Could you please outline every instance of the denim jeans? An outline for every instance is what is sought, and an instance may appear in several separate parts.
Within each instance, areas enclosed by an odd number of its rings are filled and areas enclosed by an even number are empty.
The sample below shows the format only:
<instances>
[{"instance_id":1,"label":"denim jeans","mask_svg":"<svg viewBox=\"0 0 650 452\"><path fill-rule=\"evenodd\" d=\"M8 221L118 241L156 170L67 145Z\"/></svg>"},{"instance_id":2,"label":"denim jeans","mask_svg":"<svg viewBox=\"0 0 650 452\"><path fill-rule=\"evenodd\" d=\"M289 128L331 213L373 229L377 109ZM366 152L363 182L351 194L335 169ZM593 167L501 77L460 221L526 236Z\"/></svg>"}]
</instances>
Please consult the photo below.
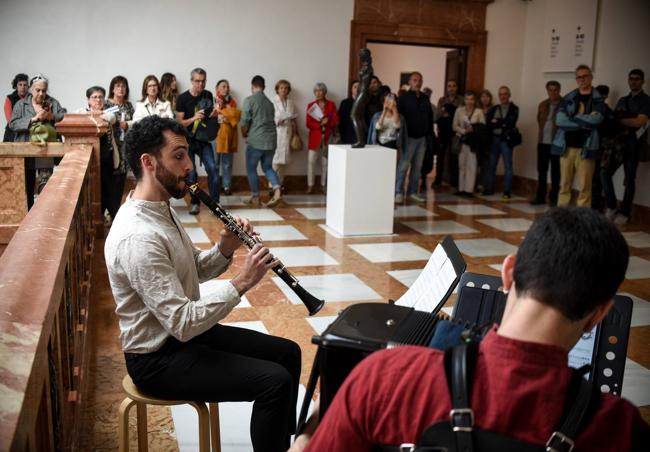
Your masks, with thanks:
<instances>
[{"instance_id":1,"label":"denim jeans","mask_svg":"<svg viewBox=\"0 0 650 452\"><path fill-rule=\"evenodd\" d=\"M201 162L205 169L208 178L209 194L214 201L219 201L219 175L216 167L213 147L210 143L202 142L192 139L189 140L189 156L192 162L193 168L188 177L189 183L195 183L198 177L195 165L195 156L199 156ZM191 204L200 204L199 199L192 194Z\"/></svg>"},{"instance_id":2,"label":"denim jeans","mask_svg":"<svg viewBox=\"0 0 650 452\"><path fill-rule=\"evenodd\" d=\"M410 170L408 186L406 193L407 196L417 193L419 185L419 180L421 176L421 169L426 149L426 137L416 138L407 137L407 146L402 154L397 167L396 187L395 194L403 194L407 170L410 165Z\"/></svg>"},{"instance_id":3,"label":"denim jeans","mask_svg":"<svg viewBox=\"0 0 650 452\"><path fill-rule=\"evenodd\" d=\"M633 199L635 192L635 181L638 164L638 155L633 145L628 145L624 153L622 162L613 163L610 167L601 169L601 176L602 186L605 196L606 204L607 208L615 210L617 207L617 199L613 184L612 178L622 163L624 174L624 192L623 199L618 210L621 214L629 217L631 212Z\"/></svg>"},{"instance_id":4,"label":"denim jeans","mask_svg":"<svg viewBox=\"0 0 650 452\"><path fill-rule=\"evenodd\" d=\"M513 149L508 146L506 142L502 141L499 137L492 137L492 144L490 164L490 170L488 176L488 181L486 189L489 192L493 192L494 188L498 163L501 156L503 156L504 170L504 194L511 194L513 171Z\"/></svg>"},{"instance_id":5,"label":"denim jeans","mask_svg":"<svg viewBox=\"0 0 650 452\"><path fill-rule=\"evenodd\" d=\"M221 173L222 183L224 189L231 188L232 172L232 165L234 154L232 153L216 153L216 163L217 171Z\"/></svg>"},{"instance_id":6,"label":"denim jeans","mask_svg":"<svg viewBox=\"0 0 650 452\"><path fill-rule=\"evenodd\" d=\"M280 186L276 172L273 170L272 165L273 158L275 151L274 149L266 150L257 149L247 144L246 153L246 163L247 175L249 182L251 193L255 196L259 196L259 182L257 174L257 169L258 163L261 163L262 168L266 177L274 189L278 188Z\"/></svg>"}]
</instances>

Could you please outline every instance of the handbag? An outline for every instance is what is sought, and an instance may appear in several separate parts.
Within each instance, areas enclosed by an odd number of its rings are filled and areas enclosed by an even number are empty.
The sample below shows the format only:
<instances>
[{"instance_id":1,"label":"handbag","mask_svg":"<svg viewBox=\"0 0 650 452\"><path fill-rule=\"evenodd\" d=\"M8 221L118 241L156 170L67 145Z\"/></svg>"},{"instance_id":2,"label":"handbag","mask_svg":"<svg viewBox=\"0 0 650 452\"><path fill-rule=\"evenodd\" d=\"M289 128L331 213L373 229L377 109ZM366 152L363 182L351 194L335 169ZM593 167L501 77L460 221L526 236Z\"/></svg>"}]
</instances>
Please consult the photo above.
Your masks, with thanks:
<instances>
[{"instance_id":1,"label":"handbag","mask_svg":"<svg viewBox=\"0 0 650 452\"><path fill-rule=\"evenodd\" d=\"M303 149L304 145L302 140L298 132L296 131L295 130L291 137L290 142L290 150L295 151L299 151Z\"/></svg>"},{"instance_id":2,"label":"handbag","mask_svg":"<svg viewBox=\"0 0 650 452\"><path fill-rule=\"evenodd\" d=\"M55 142L59 140L57 140L57 134L56 130L53 125L49 123L45 123L38 121L31 124L29 128L29 141L37 143Z\"/></svg>"}]
</instances>

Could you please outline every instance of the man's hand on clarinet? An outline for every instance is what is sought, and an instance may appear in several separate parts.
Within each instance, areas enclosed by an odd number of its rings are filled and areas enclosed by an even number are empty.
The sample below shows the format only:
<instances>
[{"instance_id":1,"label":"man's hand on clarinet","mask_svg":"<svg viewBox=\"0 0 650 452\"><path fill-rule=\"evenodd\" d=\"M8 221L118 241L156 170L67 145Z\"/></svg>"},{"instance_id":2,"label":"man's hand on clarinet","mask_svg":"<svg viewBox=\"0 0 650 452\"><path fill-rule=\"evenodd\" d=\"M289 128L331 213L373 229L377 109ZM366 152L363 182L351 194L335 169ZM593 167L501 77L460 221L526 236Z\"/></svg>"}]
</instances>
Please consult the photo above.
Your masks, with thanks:
<instances>
[{"instance_id":1,"label":"man's hand on clarinet","mask_svg":"<svg viewBox=\"0 0 650 452\"><path fill-rule=\"evenodd\" d=\"M240 296L256 285L261 280L268 270L279 264L279 260L277 260L263 244L257 243L249 252L244 263L241 273L231 280L231 282L238 292Z\"/></svg>"},{"instance_id":2,"label":"man's hand on clarinet","mask_svg":"<svg viewBox=\"0 0 650 452\"><path fill-rule=\"evenodd\" d=\"M226 228L223 228L220 234L219 248L221 252L226 258L230 258L234 253L243 243L237 235ZM245 230L250 236L259 235L254 230L248 219L243 219L235 215L233 218L238 226Z\"/></svg>"}]
</instances>

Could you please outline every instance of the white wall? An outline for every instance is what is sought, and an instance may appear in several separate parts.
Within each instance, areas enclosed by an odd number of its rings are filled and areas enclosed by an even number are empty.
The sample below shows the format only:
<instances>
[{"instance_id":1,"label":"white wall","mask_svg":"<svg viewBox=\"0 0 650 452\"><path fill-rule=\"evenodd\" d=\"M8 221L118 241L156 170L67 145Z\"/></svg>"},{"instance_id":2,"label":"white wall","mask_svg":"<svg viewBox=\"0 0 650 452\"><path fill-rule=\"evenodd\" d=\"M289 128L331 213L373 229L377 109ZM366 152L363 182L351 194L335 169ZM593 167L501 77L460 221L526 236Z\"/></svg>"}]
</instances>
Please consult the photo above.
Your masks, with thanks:
<instances>
[{"instance_id":1,"label":"white wall","mask_svg":"<svg viewBox=\"0 0 650 452\"><path fill-rule=\"evenodd\" d=\"M548 80L555 79L562 83L562 92L567 93L576 87L573 73L543 73L543 39L547 2L543 0L524 2L517 0L495 0L487 9L488 42L485 87L495 92L501 84L509 85L513 94L513 101L521 107L519 124L524 137L524 144L516 149L514 163L515 174L536 179L536 146L537 134L536 113L538 104L546 95L544 85ZM650 93L650 52L647 47L650 39L650 3L646 0L599 0L598 5L598 14L594 60L594 85L605 84L610 86L610 104L614 104L619 97L628 93L627 76L630 69L637 67L642 69L647 73L645 91ZM641 163L638 170L635 203L650 206L650 163ZM622 168L615 176L618 195L622 198Z\"/></svg>"},{"instance_id":2,"label":"white wall","mask_svg":"<svg viewBox=\"0 0 650 452\"><path fill-rule=\"evenodd\" d=\"M266 96L273 97L275 81L283 77L292 82L292 97L301 110L300 123L305 138L304 109L313 96L312 89L315 82L324 81L329 88L329 97L338 104L347 93L350 23L353 13L353 0L276 0L272 1L256 0L188 0L184 1L164 0L59 0L52 2L33 0L0 0L0 81L1 93L10 93L10 83L15 73L26 72L31 76L40 71L50 79L50 93L71 111L86 104L85 89L98 83L106 88L114 75L124 74L130 82L132 103L138 100L143 78L150 72L159 76L168 71L176 74L182 90L189 88L189 75L192 68L200 66L206 69L211 91L219 78L229 78L234 96L240 103L250 92L250 80L254 74L263 75L267 82ZM306 174L306 151L296 153L288 174ZM243 142L236 156L234 174L245 174ZM3 114L0 125L4 129L5 122Z\"/></svg>"},{"instance_id":3,"label":"white wall","mask_svg":"<svg viewBox=\"0 0 650 452\"><path fill-rule=\"evenodd\" d=\"M396 93L399 89L400 73L418 71L423 75L423 87L430 87L433 91L431 99L435 101L444 94L445 80L446 53L451 49L421 46L374 43L369 43L368 47L372 53L374 73Z\"/></svg>"}]
</instances>

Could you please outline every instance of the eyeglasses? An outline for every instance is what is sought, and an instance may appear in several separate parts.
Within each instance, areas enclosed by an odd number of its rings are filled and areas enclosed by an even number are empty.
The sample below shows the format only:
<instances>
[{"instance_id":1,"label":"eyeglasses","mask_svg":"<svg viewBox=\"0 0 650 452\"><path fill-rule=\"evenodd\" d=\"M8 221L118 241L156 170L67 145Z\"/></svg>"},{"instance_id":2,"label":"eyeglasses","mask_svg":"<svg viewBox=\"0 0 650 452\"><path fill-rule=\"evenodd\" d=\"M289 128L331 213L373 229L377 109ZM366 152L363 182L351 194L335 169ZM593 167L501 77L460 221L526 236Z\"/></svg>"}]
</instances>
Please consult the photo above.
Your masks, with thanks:
<instances>
[{"instance_id":1,"label":"eyeglasses","mask_svg":"<svg viewBox=\"0 0 650 452\"><path fill-rule=\"evenodd\" d=\"M94 100L102 100L106 97L99 95L93 95L92 97L91 95L89 99Z\"/></svg>"},{"instance_id":2,"label":"eyeglasses","mask_svg":"<svg viewBox=\"0 0 650 452\"><path fill-rule=\"evenodd\" d=\"M592 77L592 75L590 74L586 74L584 75L576 75L575 79L581 81Z\"/></svg>"}]
</instances>

